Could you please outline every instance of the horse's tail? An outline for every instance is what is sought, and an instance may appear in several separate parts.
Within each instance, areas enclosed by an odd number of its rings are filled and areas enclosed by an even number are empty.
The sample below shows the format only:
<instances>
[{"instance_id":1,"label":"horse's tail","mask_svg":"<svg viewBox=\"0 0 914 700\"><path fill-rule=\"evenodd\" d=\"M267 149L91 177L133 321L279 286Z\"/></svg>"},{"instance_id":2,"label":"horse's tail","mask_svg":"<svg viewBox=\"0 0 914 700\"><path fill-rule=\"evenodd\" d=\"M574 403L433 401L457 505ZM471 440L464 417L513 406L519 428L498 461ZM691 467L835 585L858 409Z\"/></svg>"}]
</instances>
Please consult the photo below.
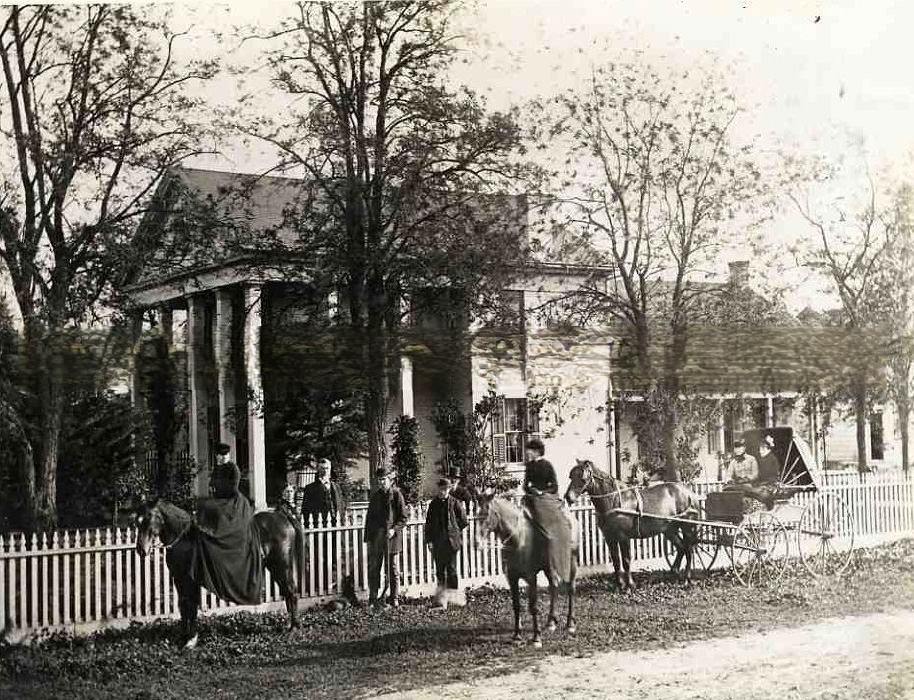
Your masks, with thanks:
<instances>
[{"instance_id":1,"label":"horse's tail","mask_svg":"<svg viewBox=\"0 0 914 700\"><path fill-rule=\"evenodd\" d=\"M304 529L300 520L296 517L290 517L295 534L294 539L294 547L293 560L295 572L295 578L299 595L303 594L305 590L306 552L306 543Z\"/></svg>"}]
</instances>

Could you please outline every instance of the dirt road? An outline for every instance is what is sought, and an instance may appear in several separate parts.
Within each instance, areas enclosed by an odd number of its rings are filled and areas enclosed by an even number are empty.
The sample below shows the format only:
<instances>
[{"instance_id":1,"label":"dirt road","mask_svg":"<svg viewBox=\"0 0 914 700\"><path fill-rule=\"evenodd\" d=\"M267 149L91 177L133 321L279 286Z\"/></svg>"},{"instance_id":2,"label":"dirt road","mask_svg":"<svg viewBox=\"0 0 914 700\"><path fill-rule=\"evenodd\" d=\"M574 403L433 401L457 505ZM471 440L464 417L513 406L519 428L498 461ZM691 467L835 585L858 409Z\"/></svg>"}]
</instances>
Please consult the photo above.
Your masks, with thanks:
<instances>
[{"instance_id":1,"label":"dirt road","mask_svg":"<svg viewBox=\"0 0 914 700\"><path fill-rule=\"evenodd\" d=\"M523 672L466 683L456 683L382 697L406 699L485 698L489 700L531 700L535 698L618 698L680 700L690 699L759 698L801 699L914 698L914 612L902 612L842 618L806 626L686 644L663 650L597 653L583 658L546 655L538 664Z\"/></svg>"}]
</instances>

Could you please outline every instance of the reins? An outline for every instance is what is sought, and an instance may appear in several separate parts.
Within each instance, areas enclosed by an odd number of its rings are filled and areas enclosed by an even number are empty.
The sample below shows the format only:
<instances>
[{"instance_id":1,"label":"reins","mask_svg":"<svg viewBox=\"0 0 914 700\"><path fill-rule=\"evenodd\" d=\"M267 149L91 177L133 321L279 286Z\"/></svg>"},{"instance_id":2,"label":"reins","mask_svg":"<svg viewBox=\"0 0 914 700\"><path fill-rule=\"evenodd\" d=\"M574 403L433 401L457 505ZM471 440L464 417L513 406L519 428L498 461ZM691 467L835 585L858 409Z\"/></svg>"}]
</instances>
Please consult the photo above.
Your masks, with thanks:
<instances>
[{"instance_id":1,"label":"reins","mask_svg":"<svg viewBox=\"0 0 914 700\"><path fill-rule=\"evenodd\" d=\"M193 520L189 518L187 523L185 526L170 543L163 543L164 549L170 549L182 539L193 525ZM161 511L157 507L156 513L161 520L165 520ZM160 524L164 525L164 521ZM160 542L162 539L160 534L160 536Z\"/></svg>"}]
</instances>

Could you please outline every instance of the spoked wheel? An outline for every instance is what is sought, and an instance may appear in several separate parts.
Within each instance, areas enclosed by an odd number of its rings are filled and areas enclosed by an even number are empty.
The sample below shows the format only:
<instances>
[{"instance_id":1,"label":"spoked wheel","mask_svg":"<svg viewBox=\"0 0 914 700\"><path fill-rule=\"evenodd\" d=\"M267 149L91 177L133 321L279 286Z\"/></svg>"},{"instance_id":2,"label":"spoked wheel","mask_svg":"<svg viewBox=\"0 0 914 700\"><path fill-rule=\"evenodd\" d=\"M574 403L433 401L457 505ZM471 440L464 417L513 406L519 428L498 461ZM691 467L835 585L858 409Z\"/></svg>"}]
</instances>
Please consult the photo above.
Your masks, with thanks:
<instances>
[{"instance_id":1,"label":"spoked wheel","mask_svg":"<svg viewBox=\"0 0 914 700\"><path fill-rule=\"evenodd\" d=\"M718 555L720 548L720 543L712 528L703 525L698 527L698 538L693 550L693 569L700 569L707 574L711 569ZM674 572L678 571L674 566L678 551L668 540L664 540L664 554L670 570ZM684 566L684 557L679 567Z\"/></svg>"},{"instance_id":2,"label":"spoked wheel","mask_svg":"<svg viewBox=\"0 0 914 700\"><path fill-rule=\"evenodd\" d=\"M752 587L760 582L763 574L772 581L777 582L783 574L787 564L788 546L788 537L786 529L776 517L767 512L762 511L749 514L733 534L729 550L734 575L742 585Z\"/></svg>"},{"instance_id":3,"label":"spoked wheel","mask_svg":"<svg viewBox=\"0 0 914 700\"><path fill-rule=\"evenodd\" d=\"M815 577L839 576L845 572L853 556L854 528L853 516L844 500L834 493L819 492L803 511L798 526L797 539L802 560L808 571Z\"/></svg>"}]
</instances>

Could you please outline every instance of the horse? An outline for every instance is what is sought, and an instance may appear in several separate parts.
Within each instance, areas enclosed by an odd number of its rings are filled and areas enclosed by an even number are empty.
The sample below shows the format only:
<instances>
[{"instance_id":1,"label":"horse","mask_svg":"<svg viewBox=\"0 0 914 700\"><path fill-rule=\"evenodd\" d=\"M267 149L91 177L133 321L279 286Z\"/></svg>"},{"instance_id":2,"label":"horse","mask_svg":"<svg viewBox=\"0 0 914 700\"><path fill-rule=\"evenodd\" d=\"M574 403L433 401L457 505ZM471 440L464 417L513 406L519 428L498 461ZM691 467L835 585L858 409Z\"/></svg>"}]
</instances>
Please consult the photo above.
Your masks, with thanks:
<instances>
[{"instance_id":1,"label":"horse","mask_svg":"<svg viewBox=\"0 0 914 700\"><path fill-rule=\"evenodd\" d=\"M533 621L533 647L543 648L538 621L537 576L541 570L546 574L550 595L550 607L547 622L547 631L555 631L558 622L555 614L556 600L559 586L562 582L558 574L550 568L544 540L534 523L525 514L506 499L498 498L492 492L479 495L479 535L485 540L492 531L502 543L502 559L511 593L514 616L514 643L521 643L520 626L520 603L519 580L524 579L527 584L528 609ZM567 632L573 634L575 630L575 620L573 614L575 580L577 568L577 544L571 544L566 553L570 561L567 585L568 604L566 626Z\"/></svg>"},{"instance_id":2,"label":"horse","mask_svg":"<svg viewBox=\"0 0 914 700\"><path fill-rule=\"evenodd\" d=\"M622 590L635 588L630 568L632 539L643 539L662 534L678 549L672 569L678 573L683 557L686 561L685 581L690 584L694 547L698 538L698 527L681 519L696 519L699 514L699 502L697 496L680 482L657 483L646 487L620 487L616 479L598 469L588 460L576 460L576 464L569 473L570 483L565 495L566 503L573 504L583 492L589 494L597 514L598 525L608 545L618 586ZM620 567L620 558L625 574L623 579Z\"/></svg>"},{"instance_id":3,"label":"horse","mask_svg":"<svg viewBox=\"0 0 914 700\"><path fill-rule=\"evenodd\" d=\"M157 500L142 509L137 518L138 529L136 550L140 556L146 556L156 536L166 547L166 563L177 590L185 649L195 648L198 640L196 622L200 599L200 582L193 578L191 564L194 545L191 530L194 524L192 516L182 509L164 500ZM262 511L254 514L253 521L259 532L264 565L278 585L285 602L289 617L289 630L298 627L297 615L298 592L301 588L305 569L305 539L301 523L279 511Z\"/></svg>"}]
</instances>

